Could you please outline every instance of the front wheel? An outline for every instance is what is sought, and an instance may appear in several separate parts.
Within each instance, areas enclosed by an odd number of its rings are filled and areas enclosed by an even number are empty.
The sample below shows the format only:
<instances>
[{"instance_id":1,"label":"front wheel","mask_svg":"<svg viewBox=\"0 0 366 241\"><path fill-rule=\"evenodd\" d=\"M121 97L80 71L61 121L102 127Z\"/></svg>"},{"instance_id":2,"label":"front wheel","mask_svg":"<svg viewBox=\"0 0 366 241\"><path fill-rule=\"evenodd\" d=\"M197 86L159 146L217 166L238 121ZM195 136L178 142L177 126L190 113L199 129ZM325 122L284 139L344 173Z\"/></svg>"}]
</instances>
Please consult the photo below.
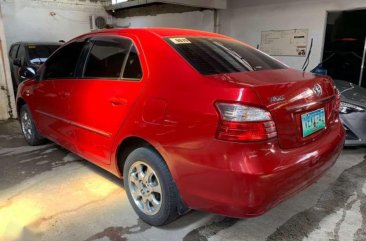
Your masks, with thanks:
<instances>
[{"instance_id":1,"label":"front wheel","mask_svg":"<svg viewBox=\"0 0 366 241\"><path fill-rule=\"evenodd\" d=\"M163 159L153 149L142 147L131 152L127 158L124 167L124 186L131 204L135 211L141 219L150 225L157 226L168 224L178 217L177 207L179 198L177 189L169 171Z\"/></svg>"},{"instance_id":2,"label":"front wheel","mask_svg":"<svg viewBox=\"0 0 366 241\"><path fill-rule=\"evenodd\" d=\"M25 139L28 144L32 146L43 144L45 140L39 133L35 125L31 114L27 105L23 105L20 110L20 119L21 129Z\"/></svg>"}]
</instances>

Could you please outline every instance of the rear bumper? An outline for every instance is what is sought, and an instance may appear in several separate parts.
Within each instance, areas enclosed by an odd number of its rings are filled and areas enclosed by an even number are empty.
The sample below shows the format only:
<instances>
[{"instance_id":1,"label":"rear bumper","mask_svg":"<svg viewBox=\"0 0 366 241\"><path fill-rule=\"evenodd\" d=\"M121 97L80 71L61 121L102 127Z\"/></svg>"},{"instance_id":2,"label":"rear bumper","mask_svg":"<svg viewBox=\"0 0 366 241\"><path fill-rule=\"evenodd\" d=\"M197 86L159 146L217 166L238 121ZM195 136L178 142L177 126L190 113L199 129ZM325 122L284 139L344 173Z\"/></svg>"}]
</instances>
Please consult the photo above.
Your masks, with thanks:
<instances>
[{"instance_id":1,"label":"rear bumper","mask_svg":"<svg viewBox=\"0 0 366 241\"><path fill-rule=\"evenodd\" d=\"M343 147L345 135L340 123L328 129L326 133L316 141L299 148L283 150L279 147L277 141L249 144L225 142L214 140L205 149L195 150L170 147L166 147L174 161L170 163L173 175L181 195L186 204L191 208L236 217L246 217L259 215L299 191L310 185L335 163Z\"/></svg>"}]
</instances>

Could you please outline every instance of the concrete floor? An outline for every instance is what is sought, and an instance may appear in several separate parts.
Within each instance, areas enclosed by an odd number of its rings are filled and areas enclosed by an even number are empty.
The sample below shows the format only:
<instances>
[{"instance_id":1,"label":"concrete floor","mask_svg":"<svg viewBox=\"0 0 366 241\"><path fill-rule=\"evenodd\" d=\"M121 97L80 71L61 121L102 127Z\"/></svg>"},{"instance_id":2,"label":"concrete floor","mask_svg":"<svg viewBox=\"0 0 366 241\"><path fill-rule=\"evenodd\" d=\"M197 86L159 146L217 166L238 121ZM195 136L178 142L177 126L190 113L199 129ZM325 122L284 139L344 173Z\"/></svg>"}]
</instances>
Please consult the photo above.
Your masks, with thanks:
<instances>
[{"instance_id":1,"label":"concrete floor","mask_svg":"<svg viewBox=\"0 0 366 241\"><path fill-rule=\"evenodd\" d=\"M192 211L171 224L160 228L151 227L139 220L129 204L120 180L52 143L37 147L28 147L22 136L17 122L0 122L0 241L14 240L77 241L94 241L157 240L211 241L228 240L266 240L270 241L289 240L366 240L366 148L344 150L337 163L314 185L260 217L249 219L234 219L196 211Z\"/></svg>"}]
</instances>

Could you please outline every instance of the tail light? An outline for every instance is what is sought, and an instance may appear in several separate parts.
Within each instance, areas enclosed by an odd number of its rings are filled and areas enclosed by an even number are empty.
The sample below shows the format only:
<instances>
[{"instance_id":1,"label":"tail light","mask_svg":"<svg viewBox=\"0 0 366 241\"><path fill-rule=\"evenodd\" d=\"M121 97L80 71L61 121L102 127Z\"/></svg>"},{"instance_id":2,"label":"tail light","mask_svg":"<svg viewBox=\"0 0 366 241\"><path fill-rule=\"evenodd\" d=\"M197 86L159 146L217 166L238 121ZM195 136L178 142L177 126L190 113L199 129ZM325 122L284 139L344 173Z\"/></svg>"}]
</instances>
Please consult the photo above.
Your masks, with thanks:
<instances>
[{"instance_id":1,"label":"tail light","mask_svg":"<svg viewBox=\"0 0 366 241\"><path fill-rule=\"evenodd\" d=\"M221 140L232 141L261 141L276 137L277 135L275 124L269 112L263 109L258 108L239 104L225 103L216 103L216 106L219 112L221 119L218 128L217 133L215 137Z\"/></svg>"}]
</instances>

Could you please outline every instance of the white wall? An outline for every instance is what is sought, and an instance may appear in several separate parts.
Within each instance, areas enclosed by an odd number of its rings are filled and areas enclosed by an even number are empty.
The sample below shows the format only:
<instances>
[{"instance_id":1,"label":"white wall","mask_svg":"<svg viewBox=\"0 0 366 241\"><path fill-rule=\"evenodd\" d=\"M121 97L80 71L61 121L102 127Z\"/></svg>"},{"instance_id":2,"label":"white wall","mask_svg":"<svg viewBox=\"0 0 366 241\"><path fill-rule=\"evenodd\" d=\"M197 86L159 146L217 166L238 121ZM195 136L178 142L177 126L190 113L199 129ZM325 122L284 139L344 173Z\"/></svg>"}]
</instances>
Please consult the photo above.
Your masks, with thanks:
<instances>
[{"instance_id":1,"label":"white wall","mask_svg":"<svg viewBox=\"0 0 366 241\"><path fill-rule=\"evenodd\" d=\"M114 23L120 26L125 26L130 25L130 27L168 27L185 28L203 30L212 32L214 29L214 16L213 11L209 10L199 11L180 13L175 13L161 14L154 16L141 16L122 18L118 18L114 19Z\"/></svg>"},{"instance_id":2,"label":"white wall","mask_svg":"<svg viewBox=\"0 0 366 241\"><path fill-rule=\"evenodd\" d=\"M79 35L90 31L89 22L89 15L93 15L108 16L100 2L93 3L88 0L87 1L71 0L59 0L55 1L47 0L1 0L1 5L8 47L13 43L19 41L51 41L68 40ZM51 13L55 13L55 15L51 17Z\"/></svg>"},{"instance_id":3,"label":"white wall","mask_svg":"<svg viewBox=\"0 0 366 241\"><path fill-rule=\"evenodd\" d=\"M308 69L309 70L316 66L321 61L325 32L327 10L328 11L359 9L366 9L366 0L255 0L229 0L229 9L220 12L221 24L220 29L223 34L229 35L248 43L253 46L260 45L261 31L272 30L301 29L309 29L309 46L310 44L310 39L314 37L314 43ZM305 60L305 57L282 57L276 56L276 58L293 67L300 69Z\"/></svg>"},{"instance_id":4,"label":"white wall","mask_svg":"<svg viewBox=\"0 0 366 241\"><path fill-rule=\"evenodd\" d=\"M1 13L1 5L0 8L0 120L6 119L10 117L9 113L10 109L15 110L15 105L14 98L12 99L8 95L13 93L12 84L10 76L9 65L7 54L6 40L4 30L3 19ZM13 117L15 117L16 113Z\"/></svg>"}]
</instances>

